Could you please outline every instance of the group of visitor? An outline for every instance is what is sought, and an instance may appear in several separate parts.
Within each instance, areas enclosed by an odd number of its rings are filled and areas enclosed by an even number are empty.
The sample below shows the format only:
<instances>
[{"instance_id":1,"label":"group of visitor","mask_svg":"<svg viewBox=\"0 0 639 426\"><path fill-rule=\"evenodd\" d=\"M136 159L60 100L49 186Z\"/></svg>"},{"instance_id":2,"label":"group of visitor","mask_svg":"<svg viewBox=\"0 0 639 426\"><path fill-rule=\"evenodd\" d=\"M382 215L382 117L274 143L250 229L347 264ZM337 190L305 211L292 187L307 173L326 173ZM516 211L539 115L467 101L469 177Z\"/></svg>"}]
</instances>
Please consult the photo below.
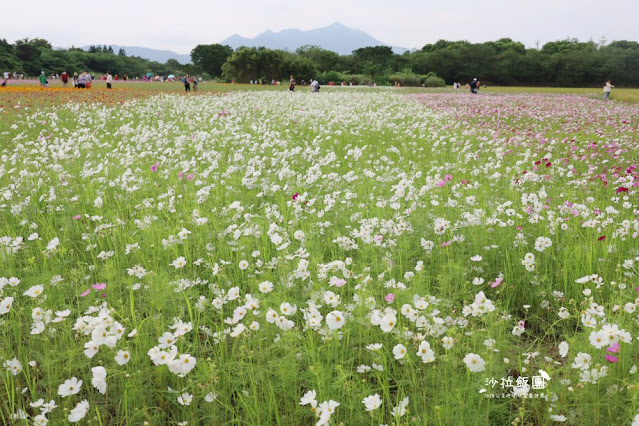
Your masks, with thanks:
<instances>
[{"instance_id":1,"label":"group of visitor","mask_svg":"<svg viewBox=\"0 0 639 426\"><path fill-rule=\"evenodd\" d=\"M199 80L197 76L189 76L187 73L181 80L184 84L186 94L191 92L191 85L193 89L193 93L198 91L198 84Z\"/></svg>"},{"instance_id":2,"label":"group of visitor","mask_svg":"<svg viewBox=\"0 0 639 426\"><path fill-rule=\"evenodd\" d=\"M71 81L74 88L91 88L93 77L89 72L85 71L79 74L75 71L71 77L66 70L59 74L52 74L48 78L43 70L38 77L40 87L44 88L49 87L49 78L54 79L59 79L62 83L62 87L67 87ZM180 79L184 84L186 93L191 92L191 86L194 92L198 92L198 82L202 80L196 76L189 76L188 74ZM109 70L106 74L102 76L101 80L106 82L106 88L111 89L114 81L123 80L128 80L126 74L121 78L116 74L113 76ZM13 73L4 71L0 80L0 86L6 87L10 79L18 79L25 77L17 72ZM150 73L143 76L139 80L148 81L176 81L172 74L167 78L156 76L155 80ZM481 84L477 78L473 78L472 82L466 84L466 89L469 89L471 94L478 94ZM612 88L611 80L607 80L604 85L603 90L605 102L609 100ZM309 86L312 92L317 93L320 89L319 82L315 79L311 79ZM296 82L292 74L289 80L289 91L295 91ZM259 80L251 80L250 84L265 84L267 81ZM457 90L461 89L461 83L453 82L453 89ZM275 79L270 83L274 85L280 84ZM399 87L400 85L397 81L394 86ZM301 84L305 85L306 81L302 80ZM347 85L343 81L342 86ZM134 80L138 80L137 76Z\"/></svg>"}]
</instances>

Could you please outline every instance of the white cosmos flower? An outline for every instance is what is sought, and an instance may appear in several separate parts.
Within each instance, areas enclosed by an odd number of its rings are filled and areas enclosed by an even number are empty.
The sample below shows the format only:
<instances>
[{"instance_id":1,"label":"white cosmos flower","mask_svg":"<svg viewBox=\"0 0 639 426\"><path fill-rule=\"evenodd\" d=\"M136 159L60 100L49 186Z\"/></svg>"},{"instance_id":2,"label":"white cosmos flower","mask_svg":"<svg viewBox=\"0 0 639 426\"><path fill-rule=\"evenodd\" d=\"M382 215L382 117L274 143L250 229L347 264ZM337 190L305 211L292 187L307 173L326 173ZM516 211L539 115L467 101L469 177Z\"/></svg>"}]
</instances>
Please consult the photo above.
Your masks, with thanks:
<instances>
[{"instance_id":1,"label":"white cosmos flower","mask_svg":"<svg viewBox=\"0 0 639 426\"><path fill-rule=\"evenodd\" d=\"M394 417L401 417L405 415L406 413L406 409L409 403L409 397L404 397L400 403L395 407L391 410L391 415Z\"/></svg>"},{"instance_id":2,"label":"white cosmos flower","mask_svg":"<svg viewBox=\"0 0 639 426\"><path fill-rule=\"evenodd\" d=\"M266 321L269 323L275 323L279 317L279 315L275 310L271 309L269 309L266 313Z\"/></svg>"},{"instance_id":3,"label":"white cosmos flower","mask_svg":"<svg viewBox=\"0 0 639 426\"><path fill-rule=\"evenodd\" d=\"M391 313L387 313L381 318L380 325L381 330L386 333L390 332L395 326L397 323L397 319L395 315Z\"/></svg>"},{"instance_id":4,"label":"white cosmos flower","mask_svg":"<svg viewBox=\"0 0 639 426\"><path fill-rule=\"evenodd\" d=\"M9 312L11 309L14 298L12 297L7 297L5 298L0 300L0 315L3 315Z\"/></svg>"},{"instance_id":5,"label":"white cosmos flower","mask_svg":"<svg viewBox=\"0 0 639 426\"><path fill-rule=\"evenodd\" d=\"M91 368L93 375L92 384L103 396L106 392L107 385L106 380L106 370L103 366L99 366Z\"/></svg>"},{"instance_id":6,"label":"white cosmos flower","mask_svg":"<svg viewBox=\"0 0 639 426\"><path fill-rule=\"evenodd\" d=\"M392 351L395 359L399 360L405 357L407 353L407 351L406 347L402 344L398 344L394 346Z\"/></svg>"},{"instance_id":7,"label":"white cosmos flower","mask_svg":"<svg viewBox=\"0 0 639 426\"><path fill-rule=\"evenodd\" d=\"M178 257L178 258L174 260L170 265L177 269L183 268L187 263L185 258L183 257Z\"/></svg>"},{"instance_id":8,"label":"white cosmos flower","mask_svg":"<svg viewBox=\"0 0 639 426\"><path fill-rule=\"evenodd\" d=\"M463 360L467 367L471 372L481 372L485 370L485 361L478 354L470 353L465 356Z\"/></svg>"},{"instance_id":9,"label":"white cosmos flower","mask_svg":"<svg viewBox=\"0 0 639 426\"><path fill-rule=\"evenodd\" d=\"M380 350L383 346L383 344L379 343L374 343L366 346L366 349L372 351L376 351Z\"/></svg>"},{"instance_id":10,"label":"white cosmos flower","mask_svg":"<svg viewBox=\"0 0 639 426\"><path fill-rule=\"evenodd\" d=\"M583 353L579 352L575 358L573 363L572 363L571 367L575 369L586 370L590 368L590 364L592 359L591 355L587 353Z\"/></svg>"},{"instance_id":11,"label":"white cosmos flower","mask_svg":"<svg viewBox=\"0 0 639 426\"><path fill-rule=\"evenodd\" d=\"M190 405L193 399L193 395L188 393L184 393L179 396L178 396L177 400L180 405L186 406Z\"/></svg>"},{"instance_id":12,"label":"white cosmos flower","mask_svg":"<svg viewBox=\"0 0 639 426\"><path fill-rule=\"evenodd\" d=\"M304 394L300 400L300 405L306 405L310 404L313 408L317 406L316 395L316 391L314 390L310 390Z\"/></svg>"},{"instance_id":13,"label":"white cosmos flower","mask_svg":"<svg viewBox=\"0 0 639 426\"><path fill-rule=\"evenodd\" d=\"M44 414L39 414L33 418L34 424L34 425L39 426L45 426L48 424L48 420Z\"/></svg>"},{"instance_id":14,"label":"white cosmos flower","mask_svg":"<svg viewBox=\"0 0 639 426\"><path fill-rule=\"evenodd\" d=\"M55 237L47 244L47 251L55 251L57 247L59 244L59 238Z\"/></svg>"},{"instance_id":15,"label":"white cosmos flower","mask_svg":"<svg viewBox=\"0 0 639 426\"><path fill-rule=\"evenodd\" d=\"M328 325L329 329L333 330L341 328L345 322L344 314L340 311L333 311L328 313L325 320L327 325Z\"/></svg>"},{"instance_id":16,"label":"white cosmos flower","mask_svg":"<svg viewBox=\"0 0 639 426\"><path fill-rule=\"evenodd\" d=\"M83 400L76 405L71 411L68 417L68 421L72 423L78 422L84 418L89 411L90 405L87 400Z\"/></svg>"},{"instance_id":17,"label":"white cosmos flower","mask_svg":"<svg viewBox=\"0 0 639 426\"><path fill-rule=\"evenodd\" d=\"M273 283L269 281L265 281L261 283L260 283L258 287L259 291L262 293L268 293L272 291L273 289Z\"/></svg>"},{"instance_id":18,"label":"white cosmos flower","mask_svg":"<svg viewBox=\"0 0 639 426\"><path fill-rule=\"evenodd\" d=\"M560 356L564 359L567 355L569 350L569 345L566 341L562 341L559 345L558 347Z\"/></svg>"},{"instance_id":19,"label":"white cosmos flower","mask_svg":"<svg viewBox=\"0 0 639 426\"><path fill-rule=\"evenodd\" d=\"M7 360L3 363L3 367L7 369L11 374L15 376L21 373L23 369L22 365L18 359L16 358L11 359L13 360Z\"/></svg>"},{"instance_id":20,"label":"white cosmos flower","mask_svg":"<svg viewBox=\"0 0 639 426\"><path fill-rule=\"evenodd\" d=\"M376 394L368 396L361 401L365 406L366 411L372 411L380 407L382 402L380 397L379 394Z\"/></svg>"},{"instance_id":21,"label":"white cosmos flower","mask_svg":"<svg viewBox=\"0 0 639 426\"><path fill-rule=\"evenodd\" d=\"M42 294L42 293L44 289L43 285L36 285L34 286L33 286L23 293L23 295L35 298Z\"/></svg>"},{"instance_id":22,"label":"white cosmos flower","mask_svg":"<svg viewBox=\"0 0 639 426\"><path fill-rule=\"evenodd\" d=\"M447 350L451 349L453 346L455 341L452 337L446 336L441 339L441 343L443 347Z\"/></svg>"},{"instance_id":23,"label":"white cosmos flower","mask_svg":"<svg viewBox=\"0 0 639 426\"><path fill-rule=\"evenodd\" d=\"M115 356L115 360L117 364L122 366L123 365L127 364L130 360L130 355L129 351L119 350Z\"/></svg>"},{"instance_id":24,"label":"white cosmos flower","mask_svg":"<svg viewBox=\"0 0 639 426\"><path fill-rule=\"evenodd\" d=\"M68 396L77 394L80 390L83 382L82 380L78 380L75 376L70 379L67 379L63 384L59 385L58 390L58 394L63 398Z\"/></svg>"},{"instance_id":25,"label":"white cosmos flower","mask_svg":"<svg viewBox=\"0 0 639 426\"><path fill-rule=\"evenodd\" d=\"M197 362L196 358L188 354L181 354L178 359L174 359L174 360L167 363L170 371L180 377L184 377L195 367Z\"/></svg>"}]
</instances>

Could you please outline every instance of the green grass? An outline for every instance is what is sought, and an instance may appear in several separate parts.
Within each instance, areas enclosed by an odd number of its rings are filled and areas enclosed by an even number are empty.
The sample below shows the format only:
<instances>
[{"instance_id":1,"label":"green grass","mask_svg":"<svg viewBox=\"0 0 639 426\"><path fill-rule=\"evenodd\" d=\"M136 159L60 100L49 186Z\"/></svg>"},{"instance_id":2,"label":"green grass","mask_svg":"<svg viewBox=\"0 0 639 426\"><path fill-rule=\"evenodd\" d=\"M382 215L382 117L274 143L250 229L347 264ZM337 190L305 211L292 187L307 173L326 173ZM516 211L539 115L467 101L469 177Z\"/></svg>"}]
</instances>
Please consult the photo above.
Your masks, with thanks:
<instances>
[{"instance_id":1,"label":"green grass","mask_svg":"<svg viewBox=\"0 0 639 426\"><path fill-rule=\"evenodd\" d=\"M84 398L92 405L84 421L93 424L312 424L318 420L310 407L298 404L306 391L317 390L317 401L339 401L331 424L364 425L549 424L553 415L564 415L574 424L628 424L639 408L635 375L628 374L638 357L636 342L621 344L618 363L607 362L605 348L595 349L588 337L606 321L637 336L636 316L624 308L637 302L637 190L630 186L638 147L634 104L564 96L575 92L491 88L481 90L496 96L458 96L447 89L323 89L320 94L257 91L261 86L202 84L200 96L181 96L181 83L116 83L114 90L171 91L110 104L73 102L8 115L0 135L0 277L18 277L20 285L2 284L0 301L13 296L12 310L0 316L0 365L16 357L24 370L15 376L3 368L0 383L0 423L8 424L19 409L32 418L40 411L28 405L38 399L55 400L59 407L47 415L52 424L64 424L71 409ZM175 339L177 352L196 357L196 367L182 378L147 355L177 318L192 328ZM111 348L103 345L92 359L84 354L84 344L95 337L73 330L80 317L99 317L91 308L107 305L96 324L121 324L125 335ZM540 368L552 377L544 390L530 390L535 399L491 398L490 380L538 376ZM592 368L608 367L608 374L593 384L585 381L571 365L579 352L592 355ZM35 307L54 312L70 309L69 318L45 324L43 333L31 334ZM286 303L297 305L291 330L269 322L266 313ZM107 392L102 396L91 384L91 368L100 365L107 369ZM85 381L79 394L61 399L57 387L73 376ZM374 323L386 307L398 311L391 332ZM494 305L477 316L468 311L481 290ZM485 371L471 372L462 359L473 352L486 362ZM583 326L581 314L597 307L602 306L596 329ZM416 354L421 341L429 342L436 360L426 364ZM327 329L326 318L335 310L347 320L339 330ZM405 396L410 398L407 415L393 418L391 411ZM362 399L378 393L382 406L366 412ZM321 327L312 326L301 309L322 313ZM130 351L130 363L120 366L113 360L118 350ZM533 247L538 237L549 237L553 244L541 252ZM521 262L529 252L535 255L535 269L529 272ZM408 349L404 359L396 360L392 351L400 343ZM602 277L602 284L575 281L592 273ZM34 299L22 293L39 284L45 291ZM106 283L106 289L80 296L95 283ZM566 359L557 352L562 340L571 346ZM128 271L138 265L147 270L140 279ZM18 237L25 238L15 253L6 252ZM193 395L191 405L180 405L178 395ZM330 290L341 302L333 307L325 297ZM236 309L257 298L242 318ZM440 218L451 222L443 232L434 227ZM446 335L456 342L446 350L440 340ZM525 334L512 334L520 321L525 321ZM273 291L262 293L260 283L273 282ZM54 251L46 248L55 237L61 242ZM187 261L180 269L171 265L181 256ZM422 248L422 239L434 242L432 250ZM234 338L239 323L249 328ZM504 281L493 289L490 284L501 275ZM401 314L407 304L416 314ZM349 249L345 237L358 245ZM569 317L557 315L563 306ZM593 228L582 224L597 219ZM625 184L630 191L616 193Z\"/></svg>"}]
</instances>

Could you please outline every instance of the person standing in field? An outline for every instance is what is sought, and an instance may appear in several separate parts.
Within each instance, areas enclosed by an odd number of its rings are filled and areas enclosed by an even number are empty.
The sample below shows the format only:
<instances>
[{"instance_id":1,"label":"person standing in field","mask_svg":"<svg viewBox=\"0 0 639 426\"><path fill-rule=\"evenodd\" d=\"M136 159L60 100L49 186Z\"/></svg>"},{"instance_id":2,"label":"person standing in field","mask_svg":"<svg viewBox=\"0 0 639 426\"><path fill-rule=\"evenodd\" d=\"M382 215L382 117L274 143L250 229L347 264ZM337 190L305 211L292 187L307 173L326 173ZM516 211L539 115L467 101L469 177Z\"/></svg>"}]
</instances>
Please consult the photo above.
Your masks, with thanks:
<instances>
[{"instance_id":1,"label":"person standing in field","mask_svg":"<svg viewBox=\"0 0 639 426\"><path fill-rule=\"evenodd\" d=\"M295 89L295 80L293 75L290 75L289 84L289 91L294 91Z\"/></svg>"},{"instance_id":2,"label":"person standing in field","mask_svg":"<svg viewBox=\"0 0 639 426\"><path fill-rule=\"evenodd\" d=\"M184 80L185 92L188 93L191 91L190 83L189 78L189 74L185 75Z\"/></svg>"},{"instance_id":3,"label":"person standing in field","mask_svg":"<svg viewBox=\"0 0 639 426\"><path fill-rule=\"evenodd\" d=\"M60 76L61 82L62 80L63 87L66 87L68 83L69 77L68 73L67 73L65 69Z\"/></svg>"},{"instance_id":4,"label":"person standing in field","mask_svg":"<svg viewBox=\"0 0 639 426\"><path fill-rule=\"evenodd\" d=\"M72 77L73 83L73 87L76 88L77 88L78 84L78 77L79 79L77 72L74 72L74 75Z\"/></svg>"},{"instance_id":5,"label":"person standing in field","mask_svg":"<svg viewBox=\"0 0 639 426\"><path fill-rule=\"evenodd\" d=\"M76 87L80 89L82 89L86 88L87 81L87 77L86 72L81 74L80 74L77 79L77 82Z\"/></svg>"},{"instance_id":6,"label":"person standing in field","mask_svg":"<svg viewBox=\"0 0 639 426\"><path fill-rule=\"evenodd\" d=\"M472 82L470 84L470 90L472 94L477 94L477 88L478 82L477 78L474 78Z\"/></svg>"},{"instance_id":7,"label":"person standing in field","mask_svg":"<svg viewBox=\"0 0 639 426\"><path fill-rule=\"evenodd\" d=\"M611 89L614 87L611 83L611 80L607 80L605 84L603 89L604 95L604 100L607 101L609 100L609 97L611 93Z\"/></svg>"},{"instance_id":8,"label":"person standing in field","mask_svg":"<svg viewBox=\"0 0 639 426\"><path fill-rule=\"evenodd\" d=\"M193 92L198 92L198 80L197 76L193 76L192 78L193 88Z\"/></svg>"},{"instance_id":9,"label":"person standing in field","mask_svg":"<svg viewBox=\"0 0 639 426\"><path fill-rule=\"evenodd\" d=\"M39 77L40 85L41 88L43 88L47 86L48 82L45 74L44 71L41 71L41 73Z\"/></svg>"},{"instance_id":10,"label":"person standing in field","mask_svg":"<svg viewBox=\"0 0 639 426\"><path fill-rule=\"evenodd\" d=\"M112 87L112 76L110 72L111 71L107 71L106 81L106 85L107 89L111 89Z\"/></svg>"}]
</instances>

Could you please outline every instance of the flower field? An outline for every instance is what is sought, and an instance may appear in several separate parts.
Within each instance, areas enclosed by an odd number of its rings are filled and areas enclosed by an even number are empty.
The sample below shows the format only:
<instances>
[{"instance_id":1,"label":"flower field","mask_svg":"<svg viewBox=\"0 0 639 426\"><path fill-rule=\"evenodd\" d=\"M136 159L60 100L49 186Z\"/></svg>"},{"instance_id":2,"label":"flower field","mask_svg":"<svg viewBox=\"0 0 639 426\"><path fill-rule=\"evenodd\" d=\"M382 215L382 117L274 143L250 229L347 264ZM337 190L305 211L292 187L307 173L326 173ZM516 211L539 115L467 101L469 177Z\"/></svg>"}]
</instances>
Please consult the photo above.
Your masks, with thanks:
<instances>
[{"instance_id":1,"label":"flower field","mask_svg":"<svg viewBox=\"0 0 639 426\"><path fill-rule=\"evenodd\" d=\"M3 115L0 138L0 424L176 425L223 424L443 425L474 424L639 424L639 123L639 105L604 101L578 95L415 93L386 90L322 89L322 93L259 91L193 96L147 93L141 96L95 92L90 102L69 98L85 94L38 92L45 100L27 110ZM4 109L11 110L16 100L6 98Z\"/></svg>"}]
</instances>

